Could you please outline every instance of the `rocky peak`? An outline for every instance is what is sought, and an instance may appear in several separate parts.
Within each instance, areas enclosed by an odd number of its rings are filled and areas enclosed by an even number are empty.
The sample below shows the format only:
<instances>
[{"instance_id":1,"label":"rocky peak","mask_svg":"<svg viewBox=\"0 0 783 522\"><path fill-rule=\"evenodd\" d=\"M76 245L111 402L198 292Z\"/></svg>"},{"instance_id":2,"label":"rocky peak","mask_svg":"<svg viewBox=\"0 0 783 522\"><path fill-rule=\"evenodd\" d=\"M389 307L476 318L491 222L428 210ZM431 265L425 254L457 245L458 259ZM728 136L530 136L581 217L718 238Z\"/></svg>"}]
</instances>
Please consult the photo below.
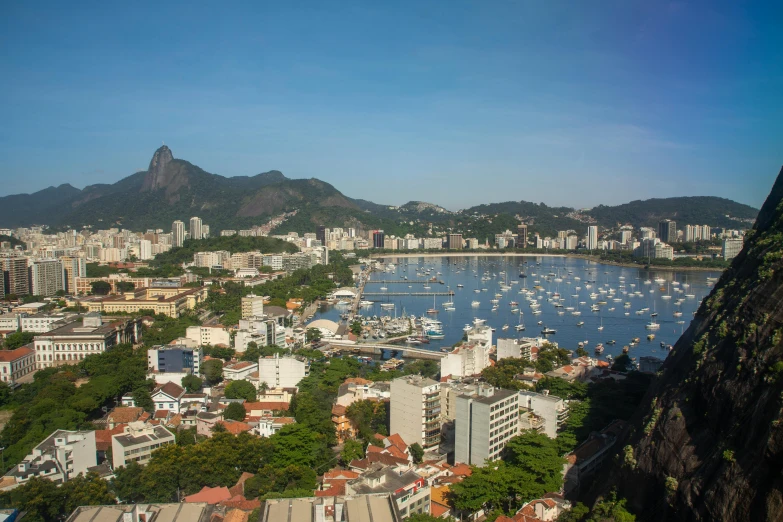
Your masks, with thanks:
<instances>
[{"instance_id":1,"label":"rocky peak","mask_svg":"<svg viewBox=\"0 0 783 522\"><path fill-rule=\"evenodd\" d=\"M147 174L142 187L142 191L156 190L167 186L170 180L167 179L166 172L167 167L174 158L172 153L168 146L164 145L156 150L150 162Z\"/></svg>"},{"instance_id":2,"label":"rocky peak","mask_svg":"<svg viewBox=\"0 0 783 522\"><path fill-rule=\"evenodd\" d=\"M704 301L689 328L678 341L635 416L634 429L629 439L621 445L620 465L613 470L609 485L616 486L642 520L745 521L783 521L783 331L783 173L783 169L746 240L744 247Z\"/></svg>"}]
</instances>

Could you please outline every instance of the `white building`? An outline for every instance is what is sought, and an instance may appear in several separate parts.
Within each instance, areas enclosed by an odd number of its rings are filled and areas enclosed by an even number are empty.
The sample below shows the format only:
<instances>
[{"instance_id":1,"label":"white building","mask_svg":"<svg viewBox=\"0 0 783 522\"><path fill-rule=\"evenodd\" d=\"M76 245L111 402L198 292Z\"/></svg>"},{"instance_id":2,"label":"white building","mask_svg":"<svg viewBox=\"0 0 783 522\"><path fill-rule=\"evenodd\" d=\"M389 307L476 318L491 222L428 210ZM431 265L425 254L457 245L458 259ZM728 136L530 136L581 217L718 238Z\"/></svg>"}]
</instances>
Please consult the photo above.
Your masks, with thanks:
<instances>
[{"instance_id":1,"label":"white building","mask_svg":"<svg viewBox=\"0 0 783 522\"><path fill-rule=\"evenodd\" d=\"M32 452L6 474L7 477L13 477L17 483L24 483L35 477L46 478L56 483L66 482L80 474L87 474L88 469L97 465L97 455L95 435L95 431L75 431L57 430L35 447Z\"/></svg>"},{"instance_id":2,"label":"white building","mask_svg":"<svg viewBox=\"0 0 783 522\"><path fill-rule=\"evenodd\" d=\"M495 389L491 386L480 386L474 395L459 395L456 400L455 441L455 461L480 466L487 460L498 460L508 440L519 434L519 395L516 391Z\"/></svg>"},{"instance_id":3,"label":"white building","mask_svg":"<svg viewBox=\"0 0 783 522\"><path fill-rule=\"evenodd\" d=\"M168 411L174 413L180 413L180 408L182 399L185 394L185 389L173 382L168 382L153 391L151 398L154 404L155 411Z\"/></svg>"},{"instance_id":4,"label":"white building","mask_svg":"<svg viewBox=\"0 0 783 522\"><path fill-rule=\"evenodd\" d=\"M125 428L123 434L112 435L112 461L114 469L125 466L132 461L142 465L147 464L153 451L163 446L175 443L175 436L163 426L150 426L138 421L129 423Z\"/></svg>"},{"instance_id":5,"label":"white building","mask_svg":"<svg viewBox=\"0 0 783 522\"><path fill-rule=\"evenodd\" d=\"M730 238L728 239L724 239L722 247L722 257L727 260L733 259L735 257L740 253L743 247L743 238Z\"/></svg>"},{"instance_id":6,"label":"white building","mask_svg":"<svg viewBox=\"0 0 783 522\"><path fill-rule=\"evenodd\" d=\"M589 250L594 250L598 248L598 227L593 225L588 226L586 247Z\"/></svg>"},{"instance_id":7,"label":"white building","mask_svg":"<svg viewBox=\"0 0 783 522\"><path fill-rule=\"evenodd\" d=\"M228 381L243 380L248 378L253 373L258 371L258 363L247 361L240 361L238 362L224 365L223 370L223 376L224 380Z\"/></svg>"},{"instance_id":8,"label":"white building","mask_svg":"<svg viewBox=\"0 0 783 522\"><path fill-rule=\"evenodd\" d=\"M172 247L182 247L184 243L185 235L185 227L184 222L177 220L172 223Z\"/></svg>"},{"instance_id":9,"label":"white building","mask_svg":"<svg viewBox=\"0 0 783 522\"><path fill-rule=\"evenodd\" d=\"M189 224L189 234L190 238L195 240L199 240L203 238L202 226L202 222L201 218L197 217L191 217Z\"/></svg>"},{"instance_id":10,"label":"white building","mask_svg":"<svg viewBox=\"0 0 783 522\"><path fill-rule=\"evenodd\" d=\"M435 448L440 444L441 427L440 416L441 411L440 398L440 384L434 380L416 375L411 375L394 379L391 383L390 428L392 433L397 433L410 445L417 443L426 449Z\"/></svg>"},{"instance_id":11,"label":"white building","mask_svg":"<svg viewBox=\"0 0 783 522\"><path fill-rule=\"evenodd\" d=\"M532 360L532 349L535 344L534 340L524 339L497 339L497 359L498 361L505 358L510 358Z\"/></svg>"},{"instance_id":12,"label":"white building","mask_svg":"<svg viewBox=\"0 0 783 522\"><path fill-rule=\"evenodd\" d=\"M263 317L263 297L250 294L249 295L241 298L241 314L242 319L247 319L253 317Z\"/></svg>"},{"instance_id":13,"label":"white building","mask_svg":"<svg viewBox=\"0 0 783 522\"><path fill-rule=\"evenodd\" d=\"M63 266L59 260L55 259L30 260L29 272L32 295L49 297L54 296L57 292L65 289Z\"/></svg>"},{"instance_id":14,"label":"white building","mask_svg":"<svg viewBox=\"0 0 783 522\"><path fill-rule=\"evenodd\" d=\"M45 333L57 326L62 326L66 317L62 314L35 314L21 318L21 330L26 332L39 333Z\"/></svg>"},{"instance_id":15,"label":"white building","mask_svg":"<svg viewBox=\"0 0 783 522\"><path fill-rule=\"evenodd\" d=\"M204 346L207 345L212 346L223 345L230 348L231 342L230 333L220 326L191 326L186 328L186 338L194 341L200 345Z\"/></svg>"},{"instance_id":16,"label":"white building","mask_svg":"<svg viewBox=\"0 0 783 522\"><path fill-rule=\"evenodd\" d=\"M280 357L277 353L273 356L259 358L258 369L260 382L265 382L269 388L279 388L296 387L301 380L309 375L310 364L307 360L293 357Z\"/></svg>"},{"instance_id":17,"label":"white building","mask_svg":"<svg viewBox=\"0 0 783 522\"><path fill-rule=\"evenodd\" d=\"M139 260L144 261L149 260L153 258L152 249L152 244L150 240L142 239L139 242Z\"/></svg>"},{"instance_id":18,"label":"white building","mask_svg":"<svg viewBox=\"0 0 783 522\"><path fill-rule=\"evenodd\" d=\"M519 407L532 413L544 420L543 434L544 433L551 438L557 437L557 432L564 424L568 417L568 409L564 400L555 396L549 395L547 390L545 393L537 393L529 391L519 391Z\"/></svg>"},{"instance_id":19,"label":"white building","mask_svg":"<svg viewBox=\"0 0 783 522\"><path fill-rule=\"evenodd\" d=\"M440 361L441 372L441 376L463 377L476 375L480 374L482 370L490 365L489 353L491 345L474 341L464 343L445 355Z\"/></svg>"},{"instance_id":20,"label":"white building","mask_svg":"<svg viewBox=\"0 0 783 522\"><path fill-rule=\"evenodd\" d=\"M11 387L15 386L19 378L32 373L36 372L35 355L35 351L27 346L23 346L13 350L0 350L0 378Z\"/></svg>"}]
</instances>

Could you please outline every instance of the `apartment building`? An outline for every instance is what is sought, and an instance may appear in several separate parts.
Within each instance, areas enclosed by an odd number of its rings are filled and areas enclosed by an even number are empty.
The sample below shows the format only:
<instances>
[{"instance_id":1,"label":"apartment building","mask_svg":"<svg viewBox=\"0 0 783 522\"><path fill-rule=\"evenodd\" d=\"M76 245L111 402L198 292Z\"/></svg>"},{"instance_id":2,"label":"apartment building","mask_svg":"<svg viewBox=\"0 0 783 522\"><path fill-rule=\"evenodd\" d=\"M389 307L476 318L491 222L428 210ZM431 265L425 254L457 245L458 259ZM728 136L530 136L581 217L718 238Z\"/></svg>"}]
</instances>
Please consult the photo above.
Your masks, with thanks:
<instances>
[{"instance_id":1,"label":"apartment building","mask_svg":"<svg viewBox=\"0 0 783 522\"><path fill-rule=\"evenodd\" d=\"M480 374L482 370L490 365L489 352L491 347L487 344L481 342L473 341L464 343L446 354L440 361L441 371L441 376L463 377Z\"/></svg>"},{"instance_id":2,"label":"apartment building","mask_svg":"<svg viewBox=\"0 0 783 522\"><path fill-rule=\"evenodd\" d=\"M55 327L64 325L66 317L64 314L32 314L21 318L20 323L21 330L25 332L38 333L45 333L51 330Z\"/></svg>"},{"instance_id":3,"label":"apartment building","mask_svg":"<svg viewBox=\"0 0 783 522\"><path fill-rule=\"evenodd\" d=\"M301 380L309 375L310 364L307 359L294 357L280 357L277 353L273 356L267 357L260 357L258 365L259 381L266 383L269 388L285 388L296 387Z\"/></svg>"},{"instance_id":4,"label":"apartment building","mask_svg":"<svg viewBox=\"0 0 783 522\"><path fill-rule=\"evenodd\" d=\"M161 373L179 373L192 374L196 376L200 376L200 368L203 357L203 350L200 348L191 348L181 345L159 345L147 350L148 364L148 370Z\"/></svg>"},{"instance_id":5,"label":"apartment building","mask_svg":"<svg viewBox=\"0 0 783 522\"><path fill-rule=\"evenodd\" d=\"M409 444L419 443L424 449L431 449L436 447L440 444L441 436L441 421L440 384L431 379L416 375L411 375L394 379L391 383L390 429L392 433L397 433Z\"/></svg>"},{"instance_id":6,"label":"apartment building","mask_svg":"<svg viewBox=\"0 0 783 522\"><path fill-rule=\"evenodd\" d=\"M263 316L263 297L250 294L249 295L241 298L241 314L242 319L247 319L253 317L259 317Z\"/></svg>"},{"instance_id":7,"label":"apartment building","mask_svg":"<svg viewBox=\"0 0 783 522\"><path fill-rule=\"evenodd\" d=\"M25 257L0 257L0 269L2 272L4 283L5 295L13 294L19 296L29 295L30 290L28 266L28 259Z\"/></svg>"},{"instance_id":8,"label":"apartment building","mask_svg":"<svg viewBox=\"0 0 783 522\"><path fill-rule=\"evenodd\" d=\"M32 295L48 297L55 296L58 291L65 291L63 264L57 259L39 259L29 262L29 277Z\"/></svg>"},{"instance_id":9,"label":"apartment building","mask_svg":"<svg viewBox=\"0 0 783 522\"><path fill-rule=\"evenodd\" d=\"M57 430L34 448L31 453L5 475L14 479L17 484L22 484L35 477L46 478L56 483L63 483L81 474L86 474L90 468L97 465L97 455L95 431L77 431Z\"/></svg>"},{"instance_id":10,"label":"apartment building","mask_svg":"<svg viewBox=\"0 0 783 522\"><path fill-rule=\"evenodd\" d=\"M140 465L144 465L149 462L152 452L163 446L175 443L175 436L163 426L150 426L138 421L129 423L121 434L112 435L112 458L113 468L124 467L130 462L136 462Z\"/></svg>"},{"instance_id":11,"label":"apartment building","mask_svg":"<svg viewBox=\"0 0 783 522\"><path fill-rule=\"evenodd\" d=\"M505 339L501 338L497 340L497 359L511 358L531 360L532 358L532 349L535 345L534 340L520 339Z\"/></svg>"},{"instance_id":12,"label":"apartment building","mask_svg":"<svg viewBox=\"0 0 783 522\"><path fill-rule=\"evenodd\" d=\"M519 391L519 407L523 413L531 413L544 421L542 432L551 438L555 438L559 429L564 425L568 417L568 407L564 400L555 396L550 395L546 389L543 394L529 391Z\"/></svg>"},{"instance_id":13,"label":"apartment building","mask_svg":"<svg viewBox=\"0 0 783 522\"><path fill-rule=\"evenodd\" d=\"M474 394L458 396L456 400L455 441L455 461L475 465L483 465L486 460L498 460L508 440L519 434L519 396L517 391L497 389L491 386L481 385Z\"/></svg>"},{"instance_id":14,"label":"apartment building","mask_svg":"<svg viewBox=\"0 0 783 522\"><path fill-rule=\"evenodd\" d=\"M222 345L228 348L231 344L231 341L229 333L223 326L191 326L186 329L186 338L193 340L199 345L206 346L206 345L213 346Z\"/></svg>"}]
</instances>

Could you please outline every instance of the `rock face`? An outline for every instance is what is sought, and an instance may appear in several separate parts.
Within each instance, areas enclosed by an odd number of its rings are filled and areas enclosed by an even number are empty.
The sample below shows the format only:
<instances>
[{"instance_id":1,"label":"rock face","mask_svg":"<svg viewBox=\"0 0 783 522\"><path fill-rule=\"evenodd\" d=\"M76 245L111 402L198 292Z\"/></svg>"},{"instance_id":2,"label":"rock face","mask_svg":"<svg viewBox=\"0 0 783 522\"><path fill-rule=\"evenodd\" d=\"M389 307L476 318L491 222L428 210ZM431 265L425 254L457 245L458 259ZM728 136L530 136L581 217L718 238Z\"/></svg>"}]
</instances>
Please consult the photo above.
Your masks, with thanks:
<instances>
[{"instance_id":1,"label":"rock face","mask_svg":"<svg viewBox=\"0 0 783 522\"><path fill-rule=\"evenodd\" d=\"M620 454L609 480L629 502L629 506L642 520L735 521L783 521L783 173L782 169L743 249L701 306L689 329L678 341L663 367L661 376L652 386L636 414L633 431Z\"/></svg>"},{"instance_id":2,"label":"rock face","mask_svg":"<svg viewBox=\"0 0 783 522\"><path fill-rule=\"evenodd\" d=\"M173 160L173 155L169 147L164 145L156 150L150 162L149 168L142 187L142 191L149 191L167 187L171 181L171 176L167 168Z\"/></svg>"}]
</instances>

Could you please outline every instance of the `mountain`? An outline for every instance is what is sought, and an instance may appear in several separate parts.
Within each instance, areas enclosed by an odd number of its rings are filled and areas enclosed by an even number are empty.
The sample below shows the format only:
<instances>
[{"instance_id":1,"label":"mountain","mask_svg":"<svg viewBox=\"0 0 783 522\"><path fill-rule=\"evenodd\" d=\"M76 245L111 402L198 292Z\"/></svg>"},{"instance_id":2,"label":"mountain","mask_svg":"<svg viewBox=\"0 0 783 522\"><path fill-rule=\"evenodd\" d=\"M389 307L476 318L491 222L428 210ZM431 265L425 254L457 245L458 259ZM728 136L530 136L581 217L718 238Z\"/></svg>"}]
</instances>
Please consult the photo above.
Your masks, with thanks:
<instances>
[{"instance_id":1,"label":"mountain","mask_svg":"<svg viewBox=\"0 0 783 522\"><path fill-rule=\"evenodd\" d=\"M720 521L783 521L783 345L783 173L782 169L742 250L724 273L698 311L689 328L676 344L636 414L630 438L621 447L619 463L612 471L609 483L629 500L629 507L644 520Z\"/></svg>"},{"instance_id":2,"label":"mountain","mask_svg":"<svg viewBox=\"0 0 783 522\"><path fill-rule=\"evenodd\" d=\"M226 228L246 228L264 223L271 217L286 212L297 212L277 228L276 232L312 232L318 224L333 227L352 227L364 231L381 228L389 235L424 234L434 225L433 232L456 231L483 241L521 222L528 223L531 234L554 235L559 230L583 230L588 223L613 228L616 224L653 225L662 217L677 219L680 224L699 223L736 228L746 225L755 215L755 209L721 198L673 198L632 202L614 207L602 206L586 211L522 201L486 204L453 213L434 203L412 201L400 206L385 205L347 197L329 183L316 179L290 179L275 170L252 176L226 177L209 173L185 160L175 158L170 148L164 145L155 152L146 171L137 172L113 184L95 184L80 190L66 184L26 195L0 197L0 227L14 227L41 224L58 228L90 226L104 228L119 226L136 230L151 228L169 229L172 221L198 215L216 231Z\"/></svg>"}]
</instances>

